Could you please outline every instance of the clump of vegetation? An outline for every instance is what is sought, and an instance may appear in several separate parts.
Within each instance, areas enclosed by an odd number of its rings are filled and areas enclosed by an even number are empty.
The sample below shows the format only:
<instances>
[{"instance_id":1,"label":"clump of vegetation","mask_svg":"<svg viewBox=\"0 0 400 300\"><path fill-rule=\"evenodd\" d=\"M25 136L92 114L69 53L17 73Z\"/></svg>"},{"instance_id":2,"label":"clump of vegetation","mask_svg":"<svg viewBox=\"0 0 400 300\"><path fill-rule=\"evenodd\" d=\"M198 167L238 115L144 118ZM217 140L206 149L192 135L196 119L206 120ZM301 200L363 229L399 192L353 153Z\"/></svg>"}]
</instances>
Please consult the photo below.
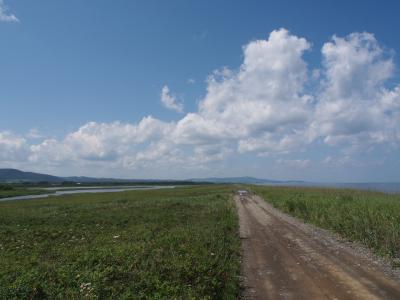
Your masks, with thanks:
<instances>
[{"instance_id":1,"label":"clump of vegetation","mask_svg":"<svg viewBox=\"0 0 400 300\"><path fill-rule=\"evenodd\" d=\"M8 184L0 184L0 191L9 191L14 190L14 187Z\"/></svg>"},{"instance_id":2,"label":"clump of vegetation","mask_svg":"<svg viewBox=\"0 0 400 300\"><path fill-rule=\"evenodd\" d=\"M238 223L230 189L224 186L200 187L161 190L95 194L84 194L36 200L0 203L0 299L7 299L84 298L95 299L234 299L238 296L239 254L240 244L237 233Z\"/></svg>"},{"instance_id":3,"label":"clump of vegetation","mask_svg":"<svg viewBox=\"0 0 400 300\"><path fill-rule=\"evenodd\" d=\"M342 189L314 188L286 187L252 187L255 191L276 207L292 215L319 226L333 231L350 240L359 242L372 249L378 254L391 258L394 264L400 259L400 195L393 195L377 192Z\"/></svg>"},{"instance_id":4,"label":"clump of vegetation","mask_svg":"<svg viewBox=\"0 0 400 300\"><path fill-rule=\"evenodd\" d=\"M13 197L17 196L32 195L50 193L52 193L43 189L34 189L19 185L1 184L0 185L0 199L3 198Z\"/></svg>"}]
</instances>

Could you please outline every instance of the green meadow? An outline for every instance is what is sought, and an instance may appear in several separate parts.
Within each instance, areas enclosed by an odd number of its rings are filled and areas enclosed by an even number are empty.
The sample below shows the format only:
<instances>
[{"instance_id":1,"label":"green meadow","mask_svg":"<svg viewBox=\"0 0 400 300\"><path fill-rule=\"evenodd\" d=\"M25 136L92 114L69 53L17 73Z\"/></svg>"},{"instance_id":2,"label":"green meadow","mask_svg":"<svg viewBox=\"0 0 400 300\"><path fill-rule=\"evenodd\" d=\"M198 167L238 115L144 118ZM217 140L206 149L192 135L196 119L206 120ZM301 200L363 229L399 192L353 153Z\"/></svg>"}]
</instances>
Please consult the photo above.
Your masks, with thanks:
<instances>
[{"instance_id":1,"label":"green meadow","mask_svg":"<svg viewBox=\"0 0 400 300\"><path fill-rule=\"evenodd\" d=\"M237 187L230 185L201 185L171 189L129 191L114 193L80 194L32 200L0 202L0 299L235 299L239 298L240 244L238 233L238 221L232 197ZM323 228L336 232L348 240L360 242L380 255L390 258L396 267L400 259L400 196L374 192L339 189L284 187L246 186L281 210Z\"/></svg>"},{"instance_id":2,"label":"green meadow","mask_svg":"<svg viewBox=\"0 0 400 300\"><path fill-rule=\"evenodd\" d=\"M400 256L400 194L394 195L377 192L342 189L316 188L251 186L251 189L261 196L277 208L283 211L320 227L331 230L352 241L357 241L370 248L378 254L386 257L392 260L394 266L399 266Z\"/></svg>"},{"instance_id":3,"label":"green meadow","mask_svg":"<svg viewBox=\"0 0 400 300\"><path fill-rule=\"evenodd\" d=\"M41 189L28 188L20 185L16 185L2 184L0 182L0 199L3 198L19 196L28 195L34 195L47 193L51 193L51 192Z\"/></svg>"},{"instance_id":4,"label":"green meadow","mask_svg":"<svg viewBox=\"0 0 400 300\"><path fill-rule=\"evenodd\" d=\"M179 188L168 190L136 191L96 194L83 194L34 200L6 202L0 203L0 299L209 299L236 299L239 293L239 267L240 242L237 234L238 222L232 196L232 187L215 185Z\"/></svg>"}]
</instances>

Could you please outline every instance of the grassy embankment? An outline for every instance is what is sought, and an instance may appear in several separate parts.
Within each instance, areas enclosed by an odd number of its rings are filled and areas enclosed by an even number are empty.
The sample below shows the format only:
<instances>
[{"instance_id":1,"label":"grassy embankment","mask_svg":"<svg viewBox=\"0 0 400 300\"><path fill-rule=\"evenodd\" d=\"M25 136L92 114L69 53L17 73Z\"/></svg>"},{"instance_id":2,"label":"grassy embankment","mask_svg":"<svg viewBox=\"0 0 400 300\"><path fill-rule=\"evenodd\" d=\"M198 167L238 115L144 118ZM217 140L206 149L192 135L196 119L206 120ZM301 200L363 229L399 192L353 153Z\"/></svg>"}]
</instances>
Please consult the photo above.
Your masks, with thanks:
<instances>
[{"instance_id":1,"label":"grassy embankment","mask_svg":"<svg viewBox=\"0 0 400 300\"><path fill-rule=\"evenodd\" d=\"M400 195L393 195L377 192L342 189L312 188L282 187L252 187L253 190L272 204L285 212L300 218L323 228L331 230L352 241L358 241L370 248L377 254L388 257L392 260L394 266L400 266Z\"/></svg>"},{"instance_id":2,"label":"grassy embankment","mask_svg":"<svg viewBox=\"0 0 400 300\"><path fill-rule=\"evenodd\" d=\"M89 298L96 299L235 299L238 294L239 254L240 242L237 235L237 219L230 188L225 186L201 186L171 190L136 191L114 193L73 195L47 199L0 203L0 299L32 299L36 298L67 299Z\"/></svg>"},{"instance_id":3,"label":"grassy embankment","mask_svg":"<svg viewBox=\"0 0 400 300\"><path fill-rule=\"evenodd\" d=\"M47 193L51 193L51 192L41 189L32 189L21 186L16 186L5 184L1 184L0 182L0 199L3 198L19 196L30 195L34 195Z\"/></svg>"}]
</instances>

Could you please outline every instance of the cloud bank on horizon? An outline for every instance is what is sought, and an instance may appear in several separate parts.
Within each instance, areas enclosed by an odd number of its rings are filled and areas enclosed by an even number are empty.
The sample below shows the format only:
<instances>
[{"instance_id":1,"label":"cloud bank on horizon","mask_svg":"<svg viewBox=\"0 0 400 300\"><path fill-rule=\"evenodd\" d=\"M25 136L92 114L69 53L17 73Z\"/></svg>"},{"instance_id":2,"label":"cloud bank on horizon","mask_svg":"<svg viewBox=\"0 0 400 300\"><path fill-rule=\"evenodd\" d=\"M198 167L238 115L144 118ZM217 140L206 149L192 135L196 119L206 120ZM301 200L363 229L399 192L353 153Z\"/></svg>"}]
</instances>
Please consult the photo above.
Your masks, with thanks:
<instances>
[{"instance_id":1,"label":"cloud bank on horizon","mask_svg":"<svg viewBox=\"0 0 400 300\"><path fill-rule=\"evenodd\" d=\"M186 170L204 168L210 163L241 155L272 156L278 164L294 167L305 168L313 163L312 159L289 159L285 156L291 153L312 151L318 147L330 148L331 154L318 162L327 166L352 163L359 152L374 152L379 146L389 152L398 151L400 142L400 84L391 83L395 68L391 52L381 47L373 34L364 32L350 34L344 37L334 36L321 48L322 61L319 69L310 70L303 54L311 50L311 43L304 38L293 35L286 28L271 31L267 39L251 41L243 47L243 62L238 69L223 68L213 71L207 79L207 90L196 111L186 113L180 120L167 122L148 115L135 124L117 122L107 123L90 122L60 139L43 139L39 141L16 135L9 131L0 131L0 161L4 164L21 167L28 166L50 166L54 168L67 164L77 169L100 167L107 170L122 169L126 170L171 168ZM183 104L171 95L168 87L164 86L161 92L161 102L167 108L183 114ZM4 13L0 0L0 15Z\"/></svg>"}]
</instances>

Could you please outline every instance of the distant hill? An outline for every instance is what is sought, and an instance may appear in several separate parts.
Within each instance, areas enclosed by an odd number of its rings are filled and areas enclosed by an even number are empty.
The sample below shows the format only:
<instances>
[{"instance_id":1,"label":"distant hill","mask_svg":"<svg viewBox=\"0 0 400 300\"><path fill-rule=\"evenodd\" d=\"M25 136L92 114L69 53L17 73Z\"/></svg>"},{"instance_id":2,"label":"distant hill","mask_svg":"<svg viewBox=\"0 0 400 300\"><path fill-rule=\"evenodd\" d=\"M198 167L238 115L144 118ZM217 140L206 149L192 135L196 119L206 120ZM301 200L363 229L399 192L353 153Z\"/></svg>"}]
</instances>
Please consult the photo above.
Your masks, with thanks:
<instances>
[{"instance_id":1,"label":"distant hill","mask_svg":"<svg viewBox=\"0 0 400 300\"><path fill-rule=\"evenodd\" d=\"M64 177L64 180L67 181L85 183L92 183L94 182L99 183L103 183L122 182L134 182L135 180L124 179L106 178L95 178L83 176L73 176L69 177ZM137 180L142 182L144 180Z\"/></svg>"},{"instance_id":2,"label":"distant hill","mask_svg":"<svg viewBox=\"0 0 400 300\"><path fill-rule=\"evenodd\" d=\"M222 178L212 177L210 178L198 178L188 179L189 181L198 182L220 183L232 183L253 184L294 184L298 183L299 184L303 183L303 181L280 181L276 180L262 179L251 177L226 177Z\"/></svg>"},{"instance_id":3,"label":"distant hill","mask_svg":"<svg viewBox=\"0 0 400 300\"><path fill-rule=\"evenodd\" d=\"M79 183L83 183L102 184L123 183L130 184L128 183L141 184L139 183L148 184L194 184L191 182L180 180L172 180L150 179L127 179L105 178L83 177L84 176L61 177L38 173L30 172L25 172L20 170L14 169L0 169L0 182L17 183L22 182L37 183L42 182L46 182L52 184L59 184L64 182Z\"/></svg>"},{"instance_id":4,"label":"distant hill","mask_svg":"<svg viewBox=\"0 0 400 300\"><path fill-rule=\"evenodd\" d=\"M262 179L251 177L227 177L219 178L215 177L205 178L196 178L184 180L171 180L149 179L129 179L107 178L99 178L79 176L61 177L38 173L21 171L16 169L0 169L0 182L29 182L36 183L40 182L57 183L67 182L84 183L231 183L254 184L273 184L296 183L302 183L300 182L282 181Z\"/></svg>"},{"instance_id":5,"label":"distant hill","mask_svg":"<svg viewBox=\"0 0 400 300\"><path fill-rule=\"evenodd\" d=\"M137 184L178 185L187 185L208 183L247 184L274 185L287 186L322 187L348 188L380 191L390 193L400 193L400 182L364 183L329 183L286 180L275 180L263 179L252 177L223 177L195 178L184 180L141 179L127 179L105 178L83 177L74 176L70 177L59 177L45 174L30 172L25 172L20 170L8 168L0 169L0 183L11 183L28 182L34 184L44 182L51 184L71 183L73 185L79 183L101 185L124 184Z\"/></svg>"},{"instance_id":6,"label":"distant hill","mask_svg":"<svg viewBox=\"0 0 400 300\"><path fill-rule=\"evenodd\" d=\"M187 184L191 183L191 182L184 180L174 180L152 179L129 179L107 178L97 178L81 176L74 176L70 177L63 177L64 181L69 181L73 182L86 183L126 183L126 184L133 183L137 184L141 183L145 184L149 183L162 184Z\"/></svg>"},{"instance_id":7,"label":"distant hill","mask_svg":"<svg viewBox=\"0 0 400 300\"><path fill-rule=\"evenodd\" d=\"M0 169L0 182L42 182L59 183L65 181L63 178L46 174L43 174L31 172L26 172L15 169Z\"/></svg>"}]
</instances>

